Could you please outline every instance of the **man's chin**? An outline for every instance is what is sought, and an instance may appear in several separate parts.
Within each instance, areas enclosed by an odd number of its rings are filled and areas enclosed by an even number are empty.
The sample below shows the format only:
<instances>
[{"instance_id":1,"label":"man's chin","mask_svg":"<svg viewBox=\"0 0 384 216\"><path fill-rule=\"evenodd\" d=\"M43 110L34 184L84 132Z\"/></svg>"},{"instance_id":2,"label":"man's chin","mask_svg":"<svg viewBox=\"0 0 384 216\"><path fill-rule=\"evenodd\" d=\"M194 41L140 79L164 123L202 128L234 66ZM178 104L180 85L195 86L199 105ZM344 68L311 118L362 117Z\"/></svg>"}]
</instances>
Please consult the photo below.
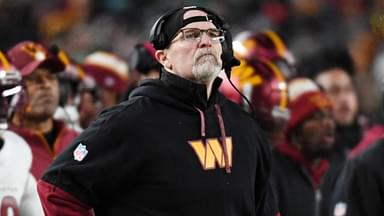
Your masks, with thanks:
<instances>
[{"instance_id":1,"label":"man's chin","mask_svg":"<svg viewBox=\"0 0 384 216\"><path fill-rule=\"evenodd\" d=\"M354 119L347 118L344 118L340 119L336 119L336 123L341 126L346 126L344 127L350 126L354 123Z\"/></svg>"},{"instance_id":2,"label":"man's chin","mask_svg":"<svg viewBox=\"0 0 384 216\"><path fill-rule=\"evenodd\" d=\"M212 80L217 77L220 72L220 68L213 66L208 67L204 67L203 65L195 67L192 73L193 74L196 81L204 82L208 82Z\"/></svg>"},{"instance_id":3,"label":"man's chin","mask_svg":"<svg viewBox=\"0 0 384 216\"><path fill-rule=\"evenodd\" d=\"M28 112L23 115L25 115L24 118L30 120L30 121L41 122L46 121L52 118L54 113L55 112L44 110L46 111L34 112Z\"/></svg>"}]
</instances>

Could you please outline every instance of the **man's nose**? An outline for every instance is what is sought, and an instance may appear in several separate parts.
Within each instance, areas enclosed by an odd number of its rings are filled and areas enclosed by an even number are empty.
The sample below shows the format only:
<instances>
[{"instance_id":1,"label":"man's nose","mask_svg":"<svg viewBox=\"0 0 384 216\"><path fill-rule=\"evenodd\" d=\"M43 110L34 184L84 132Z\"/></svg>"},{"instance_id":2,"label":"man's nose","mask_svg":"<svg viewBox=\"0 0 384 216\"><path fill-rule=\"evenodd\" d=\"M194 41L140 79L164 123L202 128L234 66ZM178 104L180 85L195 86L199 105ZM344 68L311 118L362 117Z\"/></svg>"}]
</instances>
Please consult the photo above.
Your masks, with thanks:
<instances>
[{"instance_id":1,"label":"man's nose","mask_svg":"<svg viewBox=\"0 0 384 216\"><path fill-rule=\"evenodd\" d=\"M323 123L324 127L325 127L329 128L333 130L335 126L335 124L334 120L332 116L326 116L325 118L324 116Z\"/></svg>"},{"instance_id":2,"label":"man's nose","mask_svg":"<svg viewBox=\"0 0 384 216\"><path fill-rule=\"evenodd\" d=\"M212 45L212 39L206 34L208 33L203 32L201 36L201 41L199 43L199 47L211 47Z\"/></svg>"}]
</instances>

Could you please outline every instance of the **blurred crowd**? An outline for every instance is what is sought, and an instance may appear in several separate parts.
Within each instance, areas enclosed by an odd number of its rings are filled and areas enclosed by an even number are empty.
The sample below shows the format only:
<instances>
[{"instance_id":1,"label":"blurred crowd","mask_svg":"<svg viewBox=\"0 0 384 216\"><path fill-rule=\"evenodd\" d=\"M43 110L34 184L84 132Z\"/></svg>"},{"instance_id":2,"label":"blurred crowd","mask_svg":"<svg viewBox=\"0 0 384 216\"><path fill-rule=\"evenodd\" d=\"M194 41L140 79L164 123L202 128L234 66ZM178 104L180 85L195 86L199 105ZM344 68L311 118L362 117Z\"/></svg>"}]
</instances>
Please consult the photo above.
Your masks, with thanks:
<instances>
[{"instance_id":1,"label":"blurred crowd","mask_svg":"<svg viewBox=\"0 0 384 216\"><path fill-rule=\"evenodd\" d=\"M276 197L283 215L312 215L307 212L318 212L314 215L344 215L350 200L348 184L352 175L353 159L365 153L384 133L383 119L384 67L384 1L376 0L300 0L248 1L244 0L208 1L177 1L73 0L36 1L18 0L0 0L0 50L4 52L1 59L1 69L7 70L11 67L20 71L21 76L19 81L10 78L12 85L7 87L24 86L16 105L11 98L2 103L1 117L8 118L9 127L1 126L9 129L22 136L30 145L33 158L31 162L33 179L39 179L52 161L78 134L89 126L99 112L129 98L130 91L146 79L157 79L160 75L160 66L154 57L156 51L148 40L150 25L165 11L176 6L194 4L205 6L219 12L231 26L234 37L233 45L235 56L241 61L241 65L233 68L230 82L223 74L224 81L220 89L223 94L246 110L253 113L270 140L276 167L272 172ZM12 115L5 109L5 105L13 107ZM291 195L299 192L302 196L292 199ZM307 201L306 208L301 207ZM303 167L299 172L297 166Z\"/></svg>"},{"instance_id":2,"label":"blurred crowd","mask_svg":"<svg viewBox=\"0 0 384 216\"><path fill-rule=\"evenodd\" d=\"M146 39L149 33L150 26L160 14L170 8L187 4L197 4L215 9L231 25L231 29L234 35L244 30L261 31L269 28L279 33L287 43L288 47L299 61L304 57L320 50L325 47L331 47L345 44L348 48L356 65L356 77L359 81L358 90L360 97L372 97L376 100L361 100L361 111L367 114L378 111L378 83L381 77L379 70L382 55L383 21L384 2L377 0L364 1L338 0L329 0L325 1L313 0L304 1L300 0L288 1L284 0L264 1L207 1L203 0L166 2L162 1L130 1L120 0L106 1L74 0L34 1L18 0L14 1L2 0L0 4L0 32L3 38L0 43L0 49L5 50L9 48L17 42L24 40L36 40L45 44L56 44L66 50L78 62L83 61L86 55L97 50L103 50L115 53L127 59L135 44Z\"/></svg>"}]
</instances>

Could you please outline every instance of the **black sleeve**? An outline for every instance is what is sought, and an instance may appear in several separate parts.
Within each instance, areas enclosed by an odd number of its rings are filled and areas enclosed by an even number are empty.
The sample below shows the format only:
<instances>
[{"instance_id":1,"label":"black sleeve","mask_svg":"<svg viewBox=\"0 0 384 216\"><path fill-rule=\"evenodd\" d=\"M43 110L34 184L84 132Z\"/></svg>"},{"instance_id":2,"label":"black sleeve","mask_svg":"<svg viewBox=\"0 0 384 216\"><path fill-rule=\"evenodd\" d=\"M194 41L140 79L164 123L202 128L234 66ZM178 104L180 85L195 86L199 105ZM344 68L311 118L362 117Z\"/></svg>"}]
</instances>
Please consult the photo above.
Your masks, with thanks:
<instances>
[{"instance_id":1,"label":"black sleeve","mask_svg":"<svg viewBox=\"0 0 384 216\"><path fill-rule=\"evenodd\" d=\"M127 118L120 109L114 109L100 114L90 127L77 137L67 149L61 154L57 158L50 167L43 177L43 180L52 184L67 192L86 204L90 206L94 206L113 198L113 194L117 194L118 190L117 185L130 184L134 181L138 164L140 160L138 151L133 142L127 139L134 140L138 134L131 134ZM80 156L85 156L83 159L75 158L74 153L79 150L79 146L82 146L83 151L79 152Z\"/></svg>"},{"instance_id":2,"label":"black sleeve","mask_svg":"<svg viewBox=\"0 0 384 216\"><path fill-rule=\"evenodd\" d=\"M277 199L273 191L271 182L269 180L266 190L266 201L264 207L264 215L269 216L274 216L279 215L279 211L277 203Z\"/></svg>"},{"instance_id":3,"label":"black sleeve","mask_svg":"<svg viewBox=\"0 0 384 216\"><path fill-rule=\"evenodd\" d=\"M347 208L347 215L350 216L373 215L371 216L379 215L383 215L382 207L383 201L380 186L383 183L377 182L378 179L375 173L370 166L366 166L367 164L363 163L359 163L359 161L355 161L355 164L352 165L351 172L349 179L346 180L346 186Z\"/></svg>"},{"instance_id":4,"label":"black sleeve","mask_svg":"<svg viewBox=\"0 0 384 216\"><path fill-rule=\"evenodd\" d=\"M257 125L256 128L257 128L256 132L258 139L258 155L259 157L257 161L258 165L257 166L257 173L255 191L255 197L258 202L256 205L257 210L256 215L272 216L276 216L278 213L278 209L275 197L272 191L271 177L271 149L270 144L266 138L264 131Z\"/></svg>"},{"instance_id":5,"label":"black sleeve","mask_svg":"<svg viewBox=\"0 0 384 216\"><path fill-rule=\"evenodd\" d=\"M383 207L384 196L383 177L384 171L379 166L381 167L383 163L383 151L374 147L363 153L364 154L349 161L343 171L343 172L338 181L334 196L334 202L332 215L362 216L363 215L378 216L384 214Z\"/></svg>"}]
</instances>

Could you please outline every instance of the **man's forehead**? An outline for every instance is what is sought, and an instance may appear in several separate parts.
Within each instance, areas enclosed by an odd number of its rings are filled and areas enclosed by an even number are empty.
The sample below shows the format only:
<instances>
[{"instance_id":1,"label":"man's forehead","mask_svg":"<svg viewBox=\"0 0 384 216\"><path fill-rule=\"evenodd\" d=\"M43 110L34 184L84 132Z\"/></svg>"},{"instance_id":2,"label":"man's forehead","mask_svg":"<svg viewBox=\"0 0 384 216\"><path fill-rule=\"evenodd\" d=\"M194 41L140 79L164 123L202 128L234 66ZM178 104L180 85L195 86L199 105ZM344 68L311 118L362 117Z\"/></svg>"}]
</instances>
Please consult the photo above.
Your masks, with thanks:
<instances>
[{"instance_id":1,"label":"man's forehead","mask_svg":"<svg viewBox=\"0 0 384 216\"><path fill-rule=\"evenodd\" d=\"M199 10L189 10L184 13L183 18L184 20L192 17L203 16L207 17L207 21L204 21L194 22L187 24L184 28L198 27L201 28L218 28L211 22L213 21L208 21L209 20L208 15L206 12Z\"/></svg>"},{"instance_id":2,"label":"man's forehead","mask_svg":"<svg viewBox=\"0 0 384 216\"><path fill-rule=\"evenodd\" d=\"M32 73L25 77L28 78L37 76L46 75L52 75L51 71L50 70L50 69L42 67L39 67L35 69Z\"/></svg>"},{"instance_id":3,"label":"man's forehead","mask_svg":"<svg viewBox=\"0 0 384 216\"><path fill-rule=\"evenodd\" d=\"M183 16L184 20L185 19L196 16L207 16L207 13L203 11L199 10L189 10L185 12Z\"/></svg>"}]
</instances>

